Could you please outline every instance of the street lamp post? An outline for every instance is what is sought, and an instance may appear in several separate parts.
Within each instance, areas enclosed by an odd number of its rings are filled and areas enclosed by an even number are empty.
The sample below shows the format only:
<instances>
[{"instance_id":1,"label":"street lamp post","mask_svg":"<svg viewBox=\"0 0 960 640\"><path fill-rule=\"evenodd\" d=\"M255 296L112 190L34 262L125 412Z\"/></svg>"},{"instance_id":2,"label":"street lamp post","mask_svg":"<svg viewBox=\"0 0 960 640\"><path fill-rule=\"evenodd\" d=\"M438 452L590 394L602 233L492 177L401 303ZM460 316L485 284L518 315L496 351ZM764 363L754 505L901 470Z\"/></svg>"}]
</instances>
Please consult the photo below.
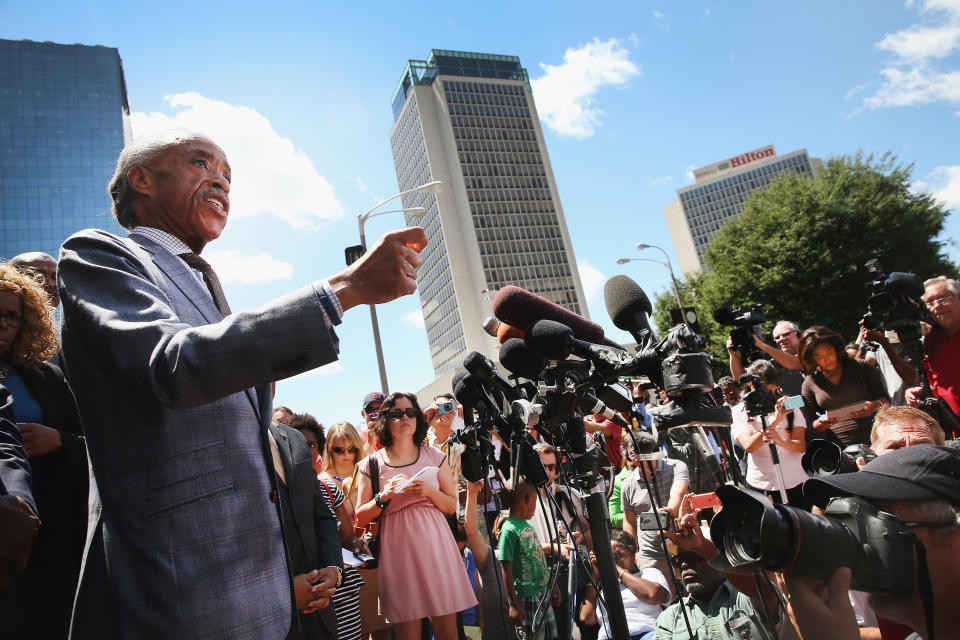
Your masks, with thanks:
<instances>
[{"instance_id":1,"label":"street lamp post","mask_svg":"<svg viewBox=\"0 0 960 640\"><path fill-rule=\"evenodd\" d=\"M668 254L660 247L643 243L639 243L635 246L641 251L648 248L653 248L659 250L664 256L666 261L646 258L621 258L617 260L617 264L625 264L632 261L645 261L652 262L663 265L668 269L683 323L689 325L689 321L687 317L685 308L683 304L677 280L674 273Z\"/></svg>"},{"instance_id":2,"label":"street lamp post","mask_svg":"<svg viewBox=\"0 0 960 640\"><path fill-rule=\"evenodd\" d=\"M378 212L374 212L381 206L395 199L414 192L438 194L444 184L440 181L433 181L402 191L378 203L365 212L357 216L361 248L366 251L366 244L364 228L366 221L370 218L389 213L404 212L419 217L426 213L427 209L423 207L418 207ZM381 385L381 390L384 395L389 394L378 321L374 304L369 304L371 320Z\"/></svg>"}]
</instances>

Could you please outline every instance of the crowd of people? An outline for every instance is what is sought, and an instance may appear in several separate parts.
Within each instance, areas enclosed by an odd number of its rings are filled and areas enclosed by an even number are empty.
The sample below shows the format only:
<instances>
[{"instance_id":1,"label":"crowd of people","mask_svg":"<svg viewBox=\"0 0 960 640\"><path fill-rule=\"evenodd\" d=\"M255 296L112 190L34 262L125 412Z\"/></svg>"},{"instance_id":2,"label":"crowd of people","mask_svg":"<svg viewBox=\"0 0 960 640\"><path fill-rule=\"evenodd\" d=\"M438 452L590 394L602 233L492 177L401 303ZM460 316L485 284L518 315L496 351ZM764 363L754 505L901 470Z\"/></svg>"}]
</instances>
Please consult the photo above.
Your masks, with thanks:
<instances>
[{"instance_id":1,"label":"crowd of people","mask_svg":"<svg viewBox=\"0 0 960 640\"><path fill-rule=\"evenodd\" d=\"M711 429L706 447L692 445L684 429L657 428L672 399L641 381L631 386L632 403L615 421L603 415L584 416L586 437L602 436L609 521L588 520L580 486L572 481L572 453L558 431L530 421L523 437L542 467L541 482L511 474L511 444L492 431L484 479L469 483L463 472L467 447L453 438L465 425L464 408L451 393L423 399L410 392L368 393L360 399L359 420L323 425L306 412L271 404L277 381L335 360L340 349L335 329L352 306L382 303L414 291L425 233L417 227L387 234L348 269L251 310L232 312L212 267L199 254L223 229L229 213L230 167L223 150L202 135L174 131L127 145L109 187L116 218L131 233L123 239L101 231L82 231L65 241L59 258L32 252L0 264L0 631L0 638L317 638L401 640L612 638L610 594L599 588L605 558L612 558L631 640L751 638L958 638L960 610L951 604L960 582L960 453L951 446L960 404L960 284L946 277L928 279L923 298L932 322L925 327L923 377L897 345L896 335L861 327L853 346L829 328L782 321L773 326L773 347L756 333L751 357L729 344L731 376L719 379L714 398L731 410L731 427ZM855 558L828 574L799 570L740 575L721 563L722 545L711 539L708 517L721 507L713 491L726 482L742 484L764 500L816 514L834 497L858 496L910 530L916 583L898 592L859 594ZM825 440L852 453L859 471L810 479L801 459L813 440ZM774 403L759 413L743 399L756 390L768 393Z\"/></svg>"}]
</instances>

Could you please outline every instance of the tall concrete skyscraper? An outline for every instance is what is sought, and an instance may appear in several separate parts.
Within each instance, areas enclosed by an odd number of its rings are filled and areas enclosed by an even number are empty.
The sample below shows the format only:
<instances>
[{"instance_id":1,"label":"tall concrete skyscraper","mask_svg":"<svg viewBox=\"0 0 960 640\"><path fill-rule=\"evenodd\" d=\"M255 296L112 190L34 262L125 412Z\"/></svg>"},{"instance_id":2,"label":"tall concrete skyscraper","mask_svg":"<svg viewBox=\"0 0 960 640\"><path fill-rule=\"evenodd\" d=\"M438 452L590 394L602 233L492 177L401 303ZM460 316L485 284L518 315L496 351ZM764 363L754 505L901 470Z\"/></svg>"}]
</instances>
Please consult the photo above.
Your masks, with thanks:
<instances>
[{"instance_id":1,"label":"tall concrete skyscraper","mask_svg":"<svg viewBox=\"0 0 960 640\"><path fill-rule=\"evenodd\" d=\"M129 137L129 109L121 61L117 49L106 47L0 40L0 259L28 251L43 251L57 257L61 242L77 230L93 227L121 233L121 229L111 214L106 185L113 172L118 154Z\"/></svg>"},{"instance_id":2,"label":"tall concrete skyscraper","mask_svg":"<svg viewBox=\"0 0 960 640\"><path fill-rule=\"evenodd\" d=\"M784 173L795 173L810 177L823 166L820 159L809 157L806 148L778 157L772 144L692 171L696 184L676 190L678 199L663 209L681 273L698 271L702 266L705 252L716 231L731 217L740 213L745 200L753 190L764 188L778 176Z\"/></svg>"},{"instance_id":3,"label":"tall concrete skyscraper","mask_svg":"<svg viewBox=\"0 0 960 640\"><path fill-rule=\"evenodd\" d=\"M404 207L425 206L429 211L418 220L408 219L425 227L429 240L419 272L419 291L435 374L441 379L459 369L464 354L476 350L495 358L499 345L481 329L484 318L491 314L491 300L496 291L507 284L520 286L582 315L587 315L585 299L527 73L515 56L432 50L426 60L409 60L393 95L394 126L389 137L401 191L435 180L444 181L444 189L437 196L416 194L404 198Z\"/></svg>"}]
</instances>

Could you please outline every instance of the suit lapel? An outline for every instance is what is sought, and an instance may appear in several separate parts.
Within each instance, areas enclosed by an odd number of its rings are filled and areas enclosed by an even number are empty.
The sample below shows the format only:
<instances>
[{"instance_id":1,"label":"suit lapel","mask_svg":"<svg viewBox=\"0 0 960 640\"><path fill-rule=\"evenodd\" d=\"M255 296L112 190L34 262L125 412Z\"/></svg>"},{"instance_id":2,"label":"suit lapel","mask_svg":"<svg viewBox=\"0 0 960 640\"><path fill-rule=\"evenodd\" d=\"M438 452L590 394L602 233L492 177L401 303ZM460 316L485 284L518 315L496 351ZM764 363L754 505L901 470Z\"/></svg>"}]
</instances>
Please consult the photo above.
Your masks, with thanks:
<instances>
[{"instance_id":1,"label":"suit lapel","mask_svg":"<svg viewBox=\"0 0 960 640\"><path fill-rule=\"evenodd\" d=\"M138 244L152 255L154 264L163 271L205 318L211 324L221 321L223 317L218 311L208 290L197 278L193 270L180 259L165 248L146 237L139 234L134 233L129 235L129 239Z\"/></svg>"},{"instance_id":2,"label":"suit lapel","mask_svg":"<svg viewBox=\"0 0 960 640\"><path fill-rule=\"evenodd\" d=\"M197 278L193 270L180 259L165 248L149 238L137 233L132 233L127 238L151 254L154 264L163 271L174 284L203 316L211 324L220 322L223 318L216 306L208 290ZM263 425L263 419L257 397L252 389L246 389L245 392L255 412Z\"/></svg>"},{"instance_id":3,"label":"suit lapel","mask_svg":"<svg viewBox=\"0 0 960 640\"><path fill-rule=\"evenodd\" d=\"M293 474L293 459L291 447L287 434L278 429L271 428L271 432L274 436L283 465L288 485L292 482Z\"/></svg>"}]
</instances>

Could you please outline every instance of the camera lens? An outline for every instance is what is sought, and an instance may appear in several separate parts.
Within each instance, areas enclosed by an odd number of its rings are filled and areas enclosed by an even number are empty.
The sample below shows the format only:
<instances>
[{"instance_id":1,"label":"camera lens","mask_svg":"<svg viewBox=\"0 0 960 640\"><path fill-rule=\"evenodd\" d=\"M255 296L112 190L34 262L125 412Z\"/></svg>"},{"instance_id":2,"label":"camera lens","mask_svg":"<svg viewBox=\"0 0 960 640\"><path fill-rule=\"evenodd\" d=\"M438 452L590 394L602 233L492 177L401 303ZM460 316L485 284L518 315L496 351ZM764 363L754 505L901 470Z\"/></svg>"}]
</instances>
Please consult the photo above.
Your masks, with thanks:
<instances>
[{"instance_id":1,"label":"camera lens","mask_svg":"<svg viewBox=\"0 0 960 640\"><path fill-rule=\"evenodd\" d=\"M726 547L737 563L749 563L761 560L763 553L760 536L764 509L762 505L755 502L750 502L745 504L739 509L731 513L729 526L725 533L729 537Z\"/></svg>"},{"instance_id":2,"label":"camera lens","mask_svg":"<svg viewBox=\"0 0 960 640\"><path fill-rule=\"evenodd\" d=\"M837 451L829 448L821 448L814 452L811 458L811 463L816 475L820 476L837 474L840 464L840 457Z\"/></svg>"}]
</instances>

